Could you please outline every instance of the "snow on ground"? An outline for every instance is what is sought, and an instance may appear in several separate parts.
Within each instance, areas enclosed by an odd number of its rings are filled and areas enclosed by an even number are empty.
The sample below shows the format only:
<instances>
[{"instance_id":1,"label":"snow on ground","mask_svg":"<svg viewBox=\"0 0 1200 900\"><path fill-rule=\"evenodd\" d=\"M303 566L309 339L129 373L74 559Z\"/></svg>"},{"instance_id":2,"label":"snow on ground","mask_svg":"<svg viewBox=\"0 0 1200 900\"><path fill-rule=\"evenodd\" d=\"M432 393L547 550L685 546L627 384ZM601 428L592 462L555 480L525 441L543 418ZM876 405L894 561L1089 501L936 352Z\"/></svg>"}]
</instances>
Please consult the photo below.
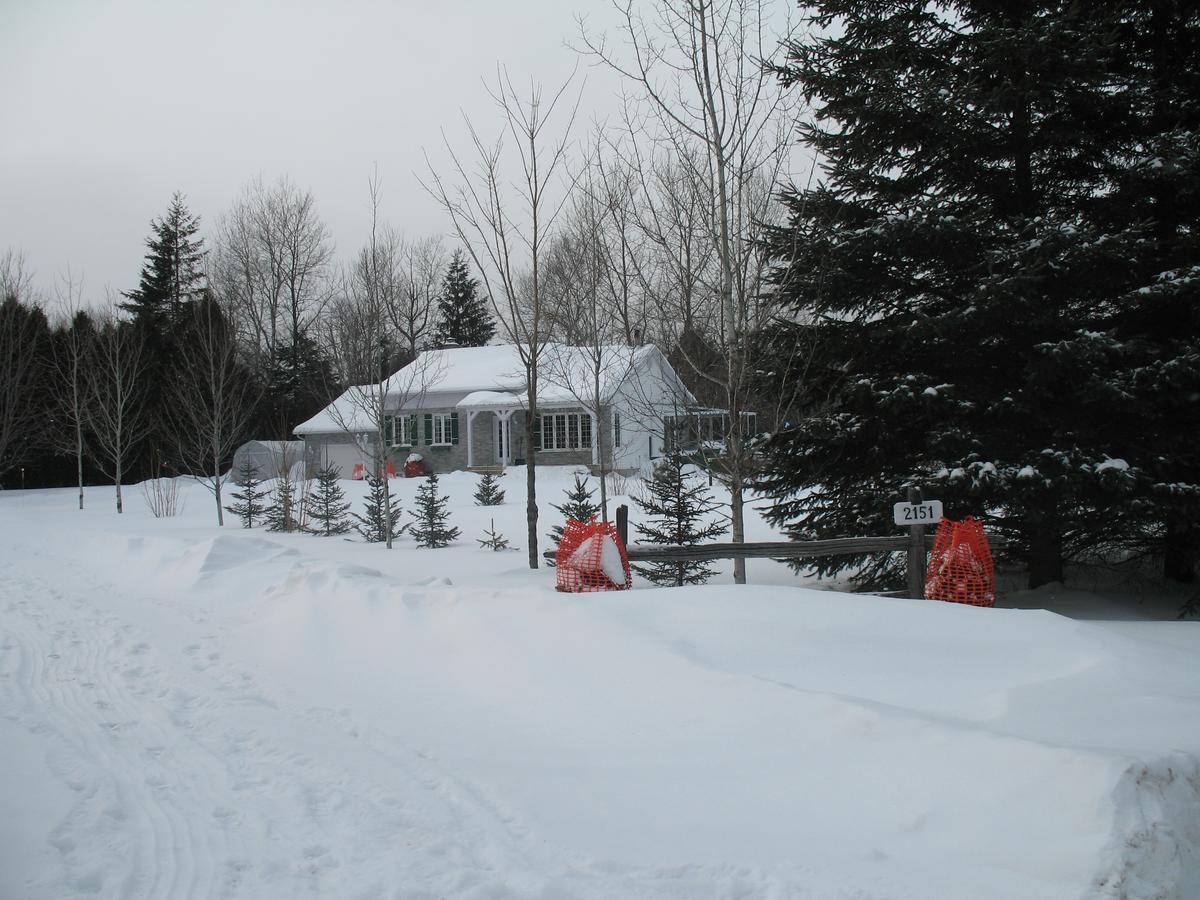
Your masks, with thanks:
<instances>
[{"instance_id":1,"label":"snow on ground","mask_svg":"<svg viewBox=\"0 0 1200 900\"><path fill-rule=\"evenodd\" d=\"M131 488L124 517L111 512L111 490L92 488L81 514L71 490L0 493L0 897L809 898L1198 898L1200 889L1200 623L1153 621L1091 591L1046 591L1009 597L1014 607L1063 602L1075 618L1039 609L988 609L809 590L784 566L752 560L749 588L719 582L702 588L647 589L599 595L556 594L551 569L529 572L523 552L490 552L473 543L489 523L523 546L523 474L510 471L504 507L470 506L475 477L460 472L441 479L463 539L446 550L417 550L406 536L392 552L353 541L215 527L209 495L192 484L181 517L153 520ZM542 470L543 534L570 473ZM769 538L770 530L752 515L749 538ZM407 507L417 485L396 481Z\"/></svg>"}]
</instances>

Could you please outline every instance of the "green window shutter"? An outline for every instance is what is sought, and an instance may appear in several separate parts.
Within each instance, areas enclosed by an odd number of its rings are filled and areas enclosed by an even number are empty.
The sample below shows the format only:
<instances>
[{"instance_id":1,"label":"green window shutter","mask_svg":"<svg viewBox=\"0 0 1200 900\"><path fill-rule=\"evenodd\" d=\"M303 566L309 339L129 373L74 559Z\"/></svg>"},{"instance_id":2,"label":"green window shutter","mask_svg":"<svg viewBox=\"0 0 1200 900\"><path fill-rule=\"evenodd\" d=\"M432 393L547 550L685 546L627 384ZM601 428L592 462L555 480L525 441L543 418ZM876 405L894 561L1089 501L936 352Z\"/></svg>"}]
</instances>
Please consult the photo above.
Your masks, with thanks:
<instances>
[{"instance_id":1,"label":"green window shutter","mask_svg":"<svg viewBox=\"0 0 1200 900\"><path fill-rule=\"evenodd\" d=\"M536 451L542 449L542 417L540 416L535 417L533 433L533 449Z\"/></svg>"},{"instance_id":2,"label":"green window shutter","mask_svg":"<svg viewBox=\"0 0 1200 900\"><path fill-rule=\"evenodd\" d=\"M459 420L457 412L453 412L450 417L451 435L450 443L453 445L458 445L459 441Z\"/></svg>"},{"instance_id":3,"label":"green window shutter","mask_svg":"<svg viewBox=\"0 0 1200 900\"><path fill-rule=\"evenodd\" d=\"M384 443L389 446L395 444L395 419L391 416L385 416L383 421Z\"/></svg>"},{"instance_id":4,"label":"green window shutter","mask_svg":"<svg viewBox=\"0 0 1200 900\"><path fill-rule=\"evenodd\" d=\"M424 441L427 446L433 445L433 415L428 413L424 415Z\"/></svg>"},{"instance_id":5,"label":"green window shutter","mask_svg":"<svg viewBox=\"0 0 1200 900\"><path fill-rule=\"evenodd\" d=\"M414 446L417 444L418 422L418 418L416 414L411 414L409 417L409 422L408 441L409 445Z\"/></svg>"}]
</instances>

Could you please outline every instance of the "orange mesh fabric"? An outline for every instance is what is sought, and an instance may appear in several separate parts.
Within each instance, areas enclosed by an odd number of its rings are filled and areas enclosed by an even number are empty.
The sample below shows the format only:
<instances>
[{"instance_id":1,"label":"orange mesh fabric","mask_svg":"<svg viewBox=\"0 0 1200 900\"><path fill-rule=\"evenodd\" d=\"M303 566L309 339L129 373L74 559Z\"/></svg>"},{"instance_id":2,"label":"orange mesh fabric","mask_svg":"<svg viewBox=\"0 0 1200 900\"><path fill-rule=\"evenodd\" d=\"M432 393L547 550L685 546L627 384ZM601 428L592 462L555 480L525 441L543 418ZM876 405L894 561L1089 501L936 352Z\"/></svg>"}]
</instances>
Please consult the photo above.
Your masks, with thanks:
<instances>
[{"instance_id":1,"label":"orange mesh fabric","mask_svg":"<svg viewBox=\"0 0 1200 900\"><path fill-rule=\"evenodd\" d=\"M597 522L594 517L587 524L568 518L556 554L557 590L567 592L582 592L620 590L628 590L631 586L630 566L626 550L612 523Z\"/></svg>"},{"instance_id":2,"label":"orange mesh fabric","mask_svg":"<svg viewBox=\"0 0 1200 900\"><path fill-rule=\"evenodd\" d=\"M938 528L927 574L925 590L925 598L989 607L995 605L995 581L993 560L982 524L971 516L960 522L943 519Z\"/></svg>"}]
</instances>

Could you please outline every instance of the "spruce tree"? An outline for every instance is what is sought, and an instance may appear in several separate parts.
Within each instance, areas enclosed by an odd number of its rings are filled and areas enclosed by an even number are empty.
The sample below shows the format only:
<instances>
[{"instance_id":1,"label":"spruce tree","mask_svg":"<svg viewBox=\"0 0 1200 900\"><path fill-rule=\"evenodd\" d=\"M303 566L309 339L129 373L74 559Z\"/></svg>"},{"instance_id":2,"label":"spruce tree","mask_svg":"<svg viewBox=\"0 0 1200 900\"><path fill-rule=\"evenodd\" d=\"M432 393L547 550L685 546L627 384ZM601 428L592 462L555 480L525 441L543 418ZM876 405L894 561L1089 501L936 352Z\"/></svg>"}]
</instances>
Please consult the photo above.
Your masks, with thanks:
<instances>
[{"instance_id":1,"label":"spruce tree","mask_svg":"<svg viewBox=\"0 0 1200 900\"><path fill-rule=\"evenodd\" d=\"M567 501L562 504L551 504L552 508L558 511L563 518L563 524L555 525L548 535L555 550L562 538L566 520L573 519L582 523L587 523L600 512L600 505L593 500L594 488L590 488L582 475L576 471L573 486L565 491Z\"/></svg>"},{"instance_id":2,"label":"spruce tree","mask_svg":"<svg viewBox=\"0 0 1200 900\"><path fill-rule=\"evenodd\" d=\"M311 533L327 536L346 534L352 527L347 517L351 504L345 498L345 494L338 481L338 469L331 464L327 464L318 471L316 478L316 488L307 501L309 523L305 529Z\"/></svg>"},{"instance_id":3,"label":"spruce tree","mask_svg":"<svg viewBox=\"0 0 1200 900\"><path fill-rule=\"evenodd\" d=\"M494 519L490 521L490 528L484 532L485 537L477 540L481 547L487 548L496 551L501 551L509 548L509 541L502 535L495 531Z\"/></svg>"},{"instance_id":4,"label":"spruce tree","mask_svg":"<svg viewBox=\"0 0 1200 900\"><path fill-rule=\"evenodd\" d=\"M270 532L290 532L296 530L298 517L297 513L295 491L295 483L288 474L279 476L272 495L272 501L265 512L266 527Z\"/></svg>"},{"instance_id":5,"label":"spruce tree","mask_svg":"<svg viewBox=\"0 0 1200 900\"><path fill-rule=\"evenodd\" d=\"M693 545L719 536L728 530L727 524L719 519L709 519L721 506L709 494L705 480L685 471L686 459L677 449L671 449L656 466L650 478L645 481L648 494L644 499L636 497L631 498L640 509L651 516L650 523L636 526L645 543L678 546ZM707 561L660 561L636 566L636 571L656 584L670 586L705 583L715 572Z\"/></svg>"},{"instance_id":6,"label":"spruce tree","mask_svg":"<svg viewBox=\"0 0 1200 900\"><path fill-rule=\"evenodd\" d=\"M257 467L247 459L238 469L242 490L233 492L231 496L236 502L226 507L226 511L240 519L244 527L253 529L256 521L265 518L267 506L264 500L270 492L261 488L262 483L258 476Z\"/></svg>"},{"instance_id":7,"label":"spruce tree","mask_svg":"<svg viewBox=\"0 0 1200 900\"><path fill-rule=\"evenodd\" d=\"M398 536L404 529L397 527L400 519L401 507L398 498L391 496L390 517L388 513L388 496L384 479L368 472L366 476L368 492L364 502L364 515L352 514L357 523L354 527L367 542L376 543L385 543L388 537L389 519L392 537Z\"/></svg>"},{"instance_id":8,"label":"spruce tree","mask_svg":"<svg viewBox=\"0 0 1200 900\"><path fill-rule=\"evenodd\" d=\"M205 252L202 238L198 237L199 219L188 210L183 193L177 191L172 197L167 213L163 218L151 221L151 235L146 242L148 250L137 289L123 293L127 300L121 307L132 314L135 324L145 327L158 336L170 335L189 318L191 305L200 299L207 287L203 270Z\"/></svg>"},{"instance_id":9,"label":"spruce tree","mask_svg":"<svg viewBox=\"0 0 1200 900\"><path fill-rule=\"evenodd\" d=\"M1145 73L1129 60L1141 51L1121 33L1131 26L1126 4L948 2L883 7L867 0L814 3L810 35L792 43L781 76L809 99L816 116L800 129L803 141L824 161L825 177L812 188L786 190L789 222L769 233L768 249L779 262L772 296L783 323L806 319L822 365L786 352L764 367L778 387L804 377L816 405L767 441L764 486L777 500L767 516L795 537L817 538L891 532L891 506L914 483L945 502L947 516L1001 512L991 523L1029 567L1031 586L1062 579L1065 559L1113 541L1113 519L1144 504L1158 509L1168 476L1195 486L1194 465L1189 476L1139 438L1175 418L1170 434L1196 433L1196 414L1174 385L1197 383L1196 311L1194 279L1173 277L1196 263L1195 250L1183 251L1182 227L1159 255L1137 241L1145 220L1125 203L1155 204L1138 188L1118 196L1154 167L1137 119ZM1196 151L1171 140L1171 193L1194 196ZM861 580L877 584L898 580L896 566L884 557L859 568ZM825 574L864 565L860 559L837 557L817 562ZM798 326L779 323L769 345L787 348ZM1193 28L1196 12L1168 2ZM1195 46L1177 53L1195 71ZM1147 425L1113 430L1113 420Z\"/></svg>"},{"instance_id":10,"label":"spruce tree","mask_svg":"<svg viewBox=\"0 0 1200 900\"><path fill-rule=\"evenodd\" d=\"M459 250L454 253L445 275L438 303L439 322L434 342L439 348L451 345L470 347L485 346L495 333L495 324L488 310L485 299L478 296L478 281L471 277L463 252Z\"/></svg>"},{"instance_id":11,"label":"spruce tree","mask_svg":"<svg viewBox=\"0 0 1200 900\"><path fill-rule=\"evenodd\" d=\"M499 486L497 478L490 473L485 473L482 477L473 496L477 506L492 506L504 504L504 491Z\"/></svg>"},{"instance_id":12,"label":"spruce tree","mask_svg":"<svg viewBox=\"0 0 1200 900\"><path fill-rule=\"evenodd\" d=\"M460 532L458 528L448 526L449 513L446 508L448 497L438 495L438 479L436 474L430 474L426 480L418 489L415 499L416 508L412 513L411 532L419 547L428 548L443 548L458 537Z\"/></svg>"}]
</instances>

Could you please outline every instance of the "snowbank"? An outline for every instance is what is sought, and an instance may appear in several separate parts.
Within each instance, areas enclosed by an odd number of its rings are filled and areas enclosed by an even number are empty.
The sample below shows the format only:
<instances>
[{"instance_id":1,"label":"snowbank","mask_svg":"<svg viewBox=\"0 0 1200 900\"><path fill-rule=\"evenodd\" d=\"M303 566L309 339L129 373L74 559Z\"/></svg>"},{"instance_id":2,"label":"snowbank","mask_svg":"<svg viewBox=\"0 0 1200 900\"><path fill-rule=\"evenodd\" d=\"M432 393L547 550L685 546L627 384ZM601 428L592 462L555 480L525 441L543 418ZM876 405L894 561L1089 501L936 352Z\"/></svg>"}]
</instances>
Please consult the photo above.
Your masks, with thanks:
<instances>
[{"instance_id":1,"label":"snowbank","mask_svg":"<svg viewBox=\"0 0 1200 900\"><path fill-rule=\"evenodd\" d=\"M70 491L0 495L0 735L19 734L0 774L0 807L28 814L25 841L0 872L0 896L406 896L525 897L1186 898L1200 896L1200 624L1140 623L1137 634L1040 610L982 609L772 586L683 588L580 595L556 594L551 571L529 573L520 554L494 554L463 543L443 551L418 551L404 538L393 553L351 541L213 528L205 523L205 496L197 490L183 519L160 521L96 509L72 515ZM519 539L520 504L471 510L472 476L446 478L456 524L491 519Z\"/></svg>"}]
</instances>

